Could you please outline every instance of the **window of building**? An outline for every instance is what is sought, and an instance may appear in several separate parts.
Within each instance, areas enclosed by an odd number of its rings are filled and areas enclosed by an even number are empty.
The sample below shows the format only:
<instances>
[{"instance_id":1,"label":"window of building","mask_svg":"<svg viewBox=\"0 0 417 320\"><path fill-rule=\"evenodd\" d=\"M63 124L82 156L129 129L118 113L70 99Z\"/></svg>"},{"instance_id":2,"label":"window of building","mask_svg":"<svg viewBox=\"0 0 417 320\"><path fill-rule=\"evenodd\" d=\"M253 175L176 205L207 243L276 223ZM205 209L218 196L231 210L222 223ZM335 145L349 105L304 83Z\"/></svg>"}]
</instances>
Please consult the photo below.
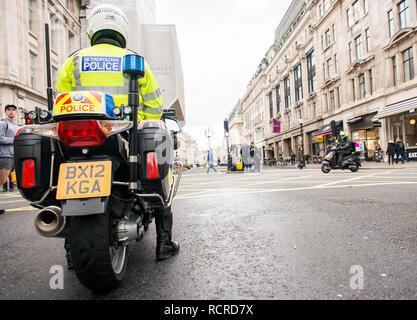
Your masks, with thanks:
<instances>
[{"instance_id":1,"label":"window of building","mask_svg":"<svg viewBox=\"0 0 417 320\"><path fill-rule=\"evenodd\" d=\"M268 94L269 104L270 118L273 118L273 101L272 92L271 92Z\"/></svg>"},{"instance_id":2,"label":"window of building","mask_svg":"<svg viewBox=\"0 0 417 320\"><path fill-rule=\"evenodd\" d=\"M359 75L359 87L360 99L361 99L365 98L366 94L365 81L365 76L366 75L363 74Z\"/></svg>"},{"instance_id":3,"label":"window of building","mask_svg":"<svg viewBox=\"0 0 417 320\"><path fill-rule=\"evenodd\" d=\"M349 50L350 64L354 63L353 62L353 47L352 42L349 42Z\"/></svg>"},{"instance_id":4,"label":"window of building","mask_svg":"<svg viewBox=\"0 0 417 320\"><path fill-rule=\"evenodd\" d=\"M333 38L334 43L336 40L336 28L334 23L332 26Z\"/></svg>"},{"instance_id":5,"label":"window of building","mask_svg":"<svg viewBox=\"0 0 417 320\"><path fill-rule=\"evenodd\" d=\"M332 90L330 92L330 101L331 111L335 111L336 107L335 100L335 92L336 91Z\"/></svg>"},{"instance_id":6,"label":"window of building","mask_svg":"<svg viewBox=\"0 0 417 320\"><path fill-rule=\"evenodd\" d=\"M392 57L393 74L393 82L394 86L396 86L398 82L397 73L397 63L395 55L394 57Z\"/></svg>"},{"instance_id":7,"label":"window of building","mask_svg":"<svg viewBox=\"0 0 417 320\"><path fill-rule=\"evenodd\" d=\"M356 101L356 92L355 79L353 79L351 80L352 86L352 95L353 101Z\"/></svg>"},{"instance_id":8,"label":"window of building","mask_svg":"<svg viewBox=\"0 0 417 320\"><path fill-rule=\"evenodd\" d=\"M388 20L389 34L390 39L393 36L394 32L394 23L393 10L390 10L388 13Z\"/></svg>"},{"instance_id":9,"label":"window of building","mask_svg":"<svg viewBox=\"0 0 417 320\"><path fill-rule=\"evenodd\" d=\"M374 85L373 70L371 69L367 72L369 72L370 90L370 94L373 95L374 91Z\"/></svg>"},{"instance_id":10,"label":"window of building","mask_svg":"<svg viewBox=\"0 0 417 320\"><path fill-rule=\"evenodd\" d=\"M406 82L412 80L414 77L414 68L412 47L404 51L403 52L403 58L404 76L404 81Z\"/></svg>"},{"instance_id":11,"label":"window of building","mask_svg":"<svg viewBox=\"0 0 417 320\"><path fill-rule=\"evenodd\" d=\"M330 44L331 40L330 29L327 29L325 33L326 45L327 48Z\"/></svg>"},{"instance_id":12,"label":"window of building","mask_svg":"<svg viewBox=\"0 0 417 320\"><path fill-rule=\"evenodd\" d=\"M362 42L361 35L359 35L359 36L355 38L356 57L357 59L361 59L363 55L362 54Z\"/></svg>"},{"instance_id":13,"label":"window of building","mask_svg":"<svg viewBox=\"0 0 417 320\"><path fill-rule=\"evenodd\" d=\"M311 52L307 54L307 62L308 82L308 87L309 93L310 93L316 90L316 70L315 65L314 50L311 51Z\"/></svg>"},{"instance_id":14,"label":"window of building","mask_svg":"<svg viewBox=\"0 0 417 320\"><path fill-rule=\"evenodd\" d=\"M347 21L348 27L351 27L353 24L351 9L349 7L346 12L347 14Z\"/></svg>"},{"instance_id":15,"label":"window of building","mask_svg":"<svg viewBox=\"0 0 417 320\"><path fill-rule=\"evenodd\" d=\"M317 116L317 106L316 102L313 102L312 109L312 120L315 120Z\"/></svg>"},{"instance_id":16,"label":"window of building","mask_svg":"<svg viewBox=\"0 0 417 320\"><path fill-rule=\"evenodd\" d=\"M323 15L323 11L322 6L323 5L319 4L319 13L320 17Z\"/></svg>"},{"instance_id":17,"label":"window of building","mask_svg":"<svg viewBox=\"0 0 417 320\"><path fill-rule=\"evenodd\" d=\"M278 85L275 87L276 95L276 101L277 109L277 113L280 113L281 110L280 109L281 102L280 91L280 85Z\"/></svg>"},{"instance_id":18,"label":"window of building","mask_svg":"<svg viewBox=\"0 0 417 320\"><path fill-rule=\"evenodd\" d=\"M366 49L368 53L371 51L370 35L370 33L369 28L365 30L366 44Z\"/></svg>"},{"instance_id":19,"label":"window of building","mask_svg":"<svg viewBox=\"0 0 417 320\"><path fill-rule=\"evenodd\" d=\"M31 52L30 53L30 84L31 88L36 89L36 55Z\"/></svg>"},{"instance_id":20,"label":"window of building","mask_svg":"<svg viewBox=\"0 0 417 320\"><path fill-rule=\"evenodd\" d=\"M29 30L32 32L34 32L34 0L28 0L28 18Z\"/></svg>"},{"instance_id":21,"label":"window of building","mask_svg":"<svg viewBox=\"0 0 417 320\"><path fill-rule=\"evenodd\" d=\"M365 16L368 12L368 0L363 0L363 6L364 14Z\"/></svg>"},{"instance_id":22,"label":"window of building","mask_svg":"<svg viewBox=\"0 0 417 320\"><path fill-rule=\"evenodd\" d=\"M336 88L337 96L337 105L340 109L341 105L341 101L340 88L338 88L340 87Z\"/></svg>"},{"instance_id":23,"label":"window of building","mask_svg":"<svg viewBox=\"0 0 417 320\"><path fill-rule=\"evenodd\" d=\"M325 0L323 1L325 13L329 8L330 6L330 1L329 0Z\"/></svg>"},{"instance_id":24,"label":"window of building","mask_svg":"<svg viewBox=\"0 0 417 320\"><path fill-rule=\"evenodd\" d=\"M339 73L338 62L338 56L336 53L334 56L334 66L335 74L338 74Z\"/></svg>"},{"instance_id":25,"label":"window of building","mask_svg":"<svg viewBox=\"0 0 417 320\"><path fill-rule=\"evenodd\" d=\"M328 59L327 62L327 69L328 77L331 78L333 77L333 68L332 59Z\"/></svg>"},{"instance_id":26,"label":"window of building","mask_svg":"<svg viewBox=\"0 0 417 320\"><path fill-rule=\"evenodd\" d=\"M291 106L290 86L290 77L288 74L284 79L284 91L285 107L288 108Z\"/></svg>"},{"instance_id":27,"label":"window of building","mask_svg":"<svg viewBox=\"0 0 417 320\"><path fill-rule=\"evenodd\" d=\"M302 78L301 63L300 63L296 65L294 69L294 76L295 92L295 96L296 102L302 99L303 98L302 87Z\"/></svg>"},{"instance_id":28,"label":"window of building","mask_svg":"<svg viewBox=\"0 0 417 320\"><path fill-rule=\"evenodd\" d=\"M57 49L57 19L55 15L54 14L50 14L50 38L51 48L56 49Z\"/></svg>"},{"instance_id":29,"label":"window of building","mask_svg":"<svg viewBox=\"0 0 417 320\"><path fill-rule=\"evenodd\" d=\"M398 5L399 17L399 21L400 29L405 28L409 26L409 8L408 1L406 0L402 0Z\"/></svg>"},{"instance_id":30,"label":"window of building","mask_svg":"<svg viewBox=\"0 0 417 320\"><path fill-rule=\"evenodd\" d=\"M324 38L322 34L321 36L321 45L323 51L324 49Z\"/></svg>"},{"instance_id":31,"label":"window of building","mask_svg":"<svg viewBox=\"0 0 417 320\"><path fill-rule=\"evenodd\" d=\"M357 2L353 3L353 18L355 22L359 20L360 16L359 3L359 1L355 1Z\"/></svg>"}]
</instances>

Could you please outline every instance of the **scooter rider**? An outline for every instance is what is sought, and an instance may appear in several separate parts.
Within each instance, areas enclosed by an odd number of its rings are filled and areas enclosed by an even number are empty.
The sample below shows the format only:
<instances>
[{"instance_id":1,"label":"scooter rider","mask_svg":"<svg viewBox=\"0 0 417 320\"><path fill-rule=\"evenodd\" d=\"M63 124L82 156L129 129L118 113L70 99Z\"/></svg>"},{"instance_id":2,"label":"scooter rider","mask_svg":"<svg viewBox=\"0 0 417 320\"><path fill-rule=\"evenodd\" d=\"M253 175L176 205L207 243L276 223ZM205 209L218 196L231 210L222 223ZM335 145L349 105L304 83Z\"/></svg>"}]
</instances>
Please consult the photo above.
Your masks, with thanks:
<instances>
[{"instance_id":1,"label":"scooter rider","mask_svg":"<svg viewBox=\"0 0 417 320\"><path fill-rule=\"evenodd\" d=\"M346 156L351 155L354 151L355 153L355 146L352 140L349 139L348 134L347 132L341 132L340 135L341 141L341 145L338 149L337 152L337 164L340 168L342 166L343 158Z\"/></svg>"},{"instance_id":2,"label":"scooter rider","mask_svg":"<svg viewBox=\"0 0 417 320\"><path fill-rule=\"evenodd\" d=\"M134 53L126 48L130 27L126 15L116 6L105 4L94 7L88 17L88 36L92 46L81 50L74 53L67 59L62 67L58 78L57 89L60 93L74 91L100 91L113 95L125 105L128 101L128 80L124 76L122 70L123 56ZM138 80L141 94L139 104L138 121L146 119L160 119L163 113L161 92L157 82L147 62L145 60L145 76ZM171 240L172 224L172 212L170 207L166 209L160 209L155 212L155 220L157 235L156 260L164 260L179 252L179 245ZM66 240L66 247L69 245Z\"/></svg>"}]
</instances>

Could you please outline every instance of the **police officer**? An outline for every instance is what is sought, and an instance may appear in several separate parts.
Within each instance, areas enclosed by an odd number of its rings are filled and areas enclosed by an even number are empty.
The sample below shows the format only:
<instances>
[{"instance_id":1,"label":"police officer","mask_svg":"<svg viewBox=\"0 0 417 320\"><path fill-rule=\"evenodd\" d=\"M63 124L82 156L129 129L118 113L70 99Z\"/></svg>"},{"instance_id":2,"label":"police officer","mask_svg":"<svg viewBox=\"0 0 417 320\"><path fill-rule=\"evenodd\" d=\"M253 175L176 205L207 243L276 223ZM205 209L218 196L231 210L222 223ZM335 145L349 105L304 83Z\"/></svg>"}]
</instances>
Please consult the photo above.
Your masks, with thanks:
<instances>
[{"instance_id":1,"label":"police officer","mask_svg":"<svg viewBox=\"0 0 417 320\"><path fill-rule=\"evenodd\" d=\"M128 80L124 76L122 70L123 56L134 53L126 48L130 26L127 18L121 10L113 5L104 4L94 7L88 17L88 36L91 43L91 47L80 50L72 54L65 62L60 71L57 86L58 92L83 91L96 91L103 92L113 95L125 105L128 101ZM138 121L145 119L160 119L162 115L162 96L157 82L147 62L145 60L145 76L138 80L141 94L138 115ZM172 221L172 212L170 207L166 209L160 209L155 212L155 220L157 235L156 260L164 260L179 252L179 244L171 241ZM71 267L71 258L67 255L70 269ZM68 242L65 246L68 250Z\"/></svg>"},{"instance_id":2,"label":"police officer","mask_svg":"<svg viewBox=\"0 0 417 320\"><path fill-rule=\"evenodd\" d=\"M341 167L342 165L343 159L344 157L353 154L351 153L355 151L355 146L353 142L349 139L348 134L347 132L340 132L340 137L342 141L341 145L338 149L337 154L337 165Z\"/></svg>"}]
</instances>

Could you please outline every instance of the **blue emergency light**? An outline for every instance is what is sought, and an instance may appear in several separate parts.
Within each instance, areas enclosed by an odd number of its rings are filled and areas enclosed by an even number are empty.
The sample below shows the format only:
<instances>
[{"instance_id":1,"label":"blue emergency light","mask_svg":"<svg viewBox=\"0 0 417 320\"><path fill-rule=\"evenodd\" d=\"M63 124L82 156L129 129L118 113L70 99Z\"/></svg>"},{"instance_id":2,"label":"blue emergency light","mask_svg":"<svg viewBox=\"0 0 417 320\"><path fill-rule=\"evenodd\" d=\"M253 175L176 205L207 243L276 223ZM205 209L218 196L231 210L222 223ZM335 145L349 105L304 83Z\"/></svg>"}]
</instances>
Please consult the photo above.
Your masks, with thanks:
<instances>
[{"instance_id":1,"label":"blue emergency light","mask_svg":"<svg viewBox=\"0 0 417 320\"><path fill-rule=\"evenodd\" d=\"M126 55L124 56L123 65L123 73L127 76L131 78L140 78L144 77L145 73L145 64L144 59L143 57L139 55L135 55L131 54L132 55Z\"/></svg>"}]
</instances>

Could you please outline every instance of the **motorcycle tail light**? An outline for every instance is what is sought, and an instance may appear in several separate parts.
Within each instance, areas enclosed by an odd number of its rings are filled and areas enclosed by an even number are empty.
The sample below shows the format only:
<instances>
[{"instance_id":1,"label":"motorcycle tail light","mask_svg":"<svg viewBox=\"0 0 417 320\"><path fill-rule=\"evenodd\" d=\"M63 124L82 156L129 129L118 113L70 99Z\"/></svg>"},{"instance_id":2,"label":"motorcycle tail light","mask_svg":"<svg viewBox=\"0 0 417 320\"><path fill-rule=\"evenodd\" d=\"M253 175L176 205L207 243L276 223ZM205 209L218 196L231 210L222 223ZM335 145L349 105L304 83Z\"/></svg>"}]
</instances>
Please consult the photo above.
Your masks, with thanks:
<instances>
[{"instance_id":1,"label":"motorcycle tail light","mask_svg":"<svg viewBox=\"0 0 417 320\"><path fill-rule=\"evenodd\" d=\"M73 121L65 121L31 126L30 129L33 134L49 137L60 140L70 147L82 147L101 145L107 137L131 128L133 126L133 122L129 121L111 120L75 120Z\"/></svg>"},{"instance_id":2,"label":"motorcycle tail light","mask_svg":"<svg viewBox=\"0 0 417 320\"><path fill-rule=\"evenodd\" d=\"M147 154L147 171L148 179L155 179L159 178L159 173L158 166L157 155L155 152L151 152Z\"/></svg>"},{"instance_id":3,"label":"motorcycle tail light","mask_svg":"<svg viewBox=\"0 0 417 320\"><path fill-rule=\"evenodd\" d=\"M35 160L33 159L27 159L23 161L22 183L22 187L25 188L30 188L34 187L35 183Z\"/></svg>"},{"instance_id":4,"label":"motorcycle tail light","mask_svg":"<svg viewBox=\"0 0 417 320\"><path fill-rule=\"evenodd\" d=\"M101 128L98 124L96 120L78 120L76 121L68 121L60 122L58 126L58 135L60 140L70 147L74 147L95 146L99 145L103 143L107 137Z\"/></svg>"}]
</instances>

